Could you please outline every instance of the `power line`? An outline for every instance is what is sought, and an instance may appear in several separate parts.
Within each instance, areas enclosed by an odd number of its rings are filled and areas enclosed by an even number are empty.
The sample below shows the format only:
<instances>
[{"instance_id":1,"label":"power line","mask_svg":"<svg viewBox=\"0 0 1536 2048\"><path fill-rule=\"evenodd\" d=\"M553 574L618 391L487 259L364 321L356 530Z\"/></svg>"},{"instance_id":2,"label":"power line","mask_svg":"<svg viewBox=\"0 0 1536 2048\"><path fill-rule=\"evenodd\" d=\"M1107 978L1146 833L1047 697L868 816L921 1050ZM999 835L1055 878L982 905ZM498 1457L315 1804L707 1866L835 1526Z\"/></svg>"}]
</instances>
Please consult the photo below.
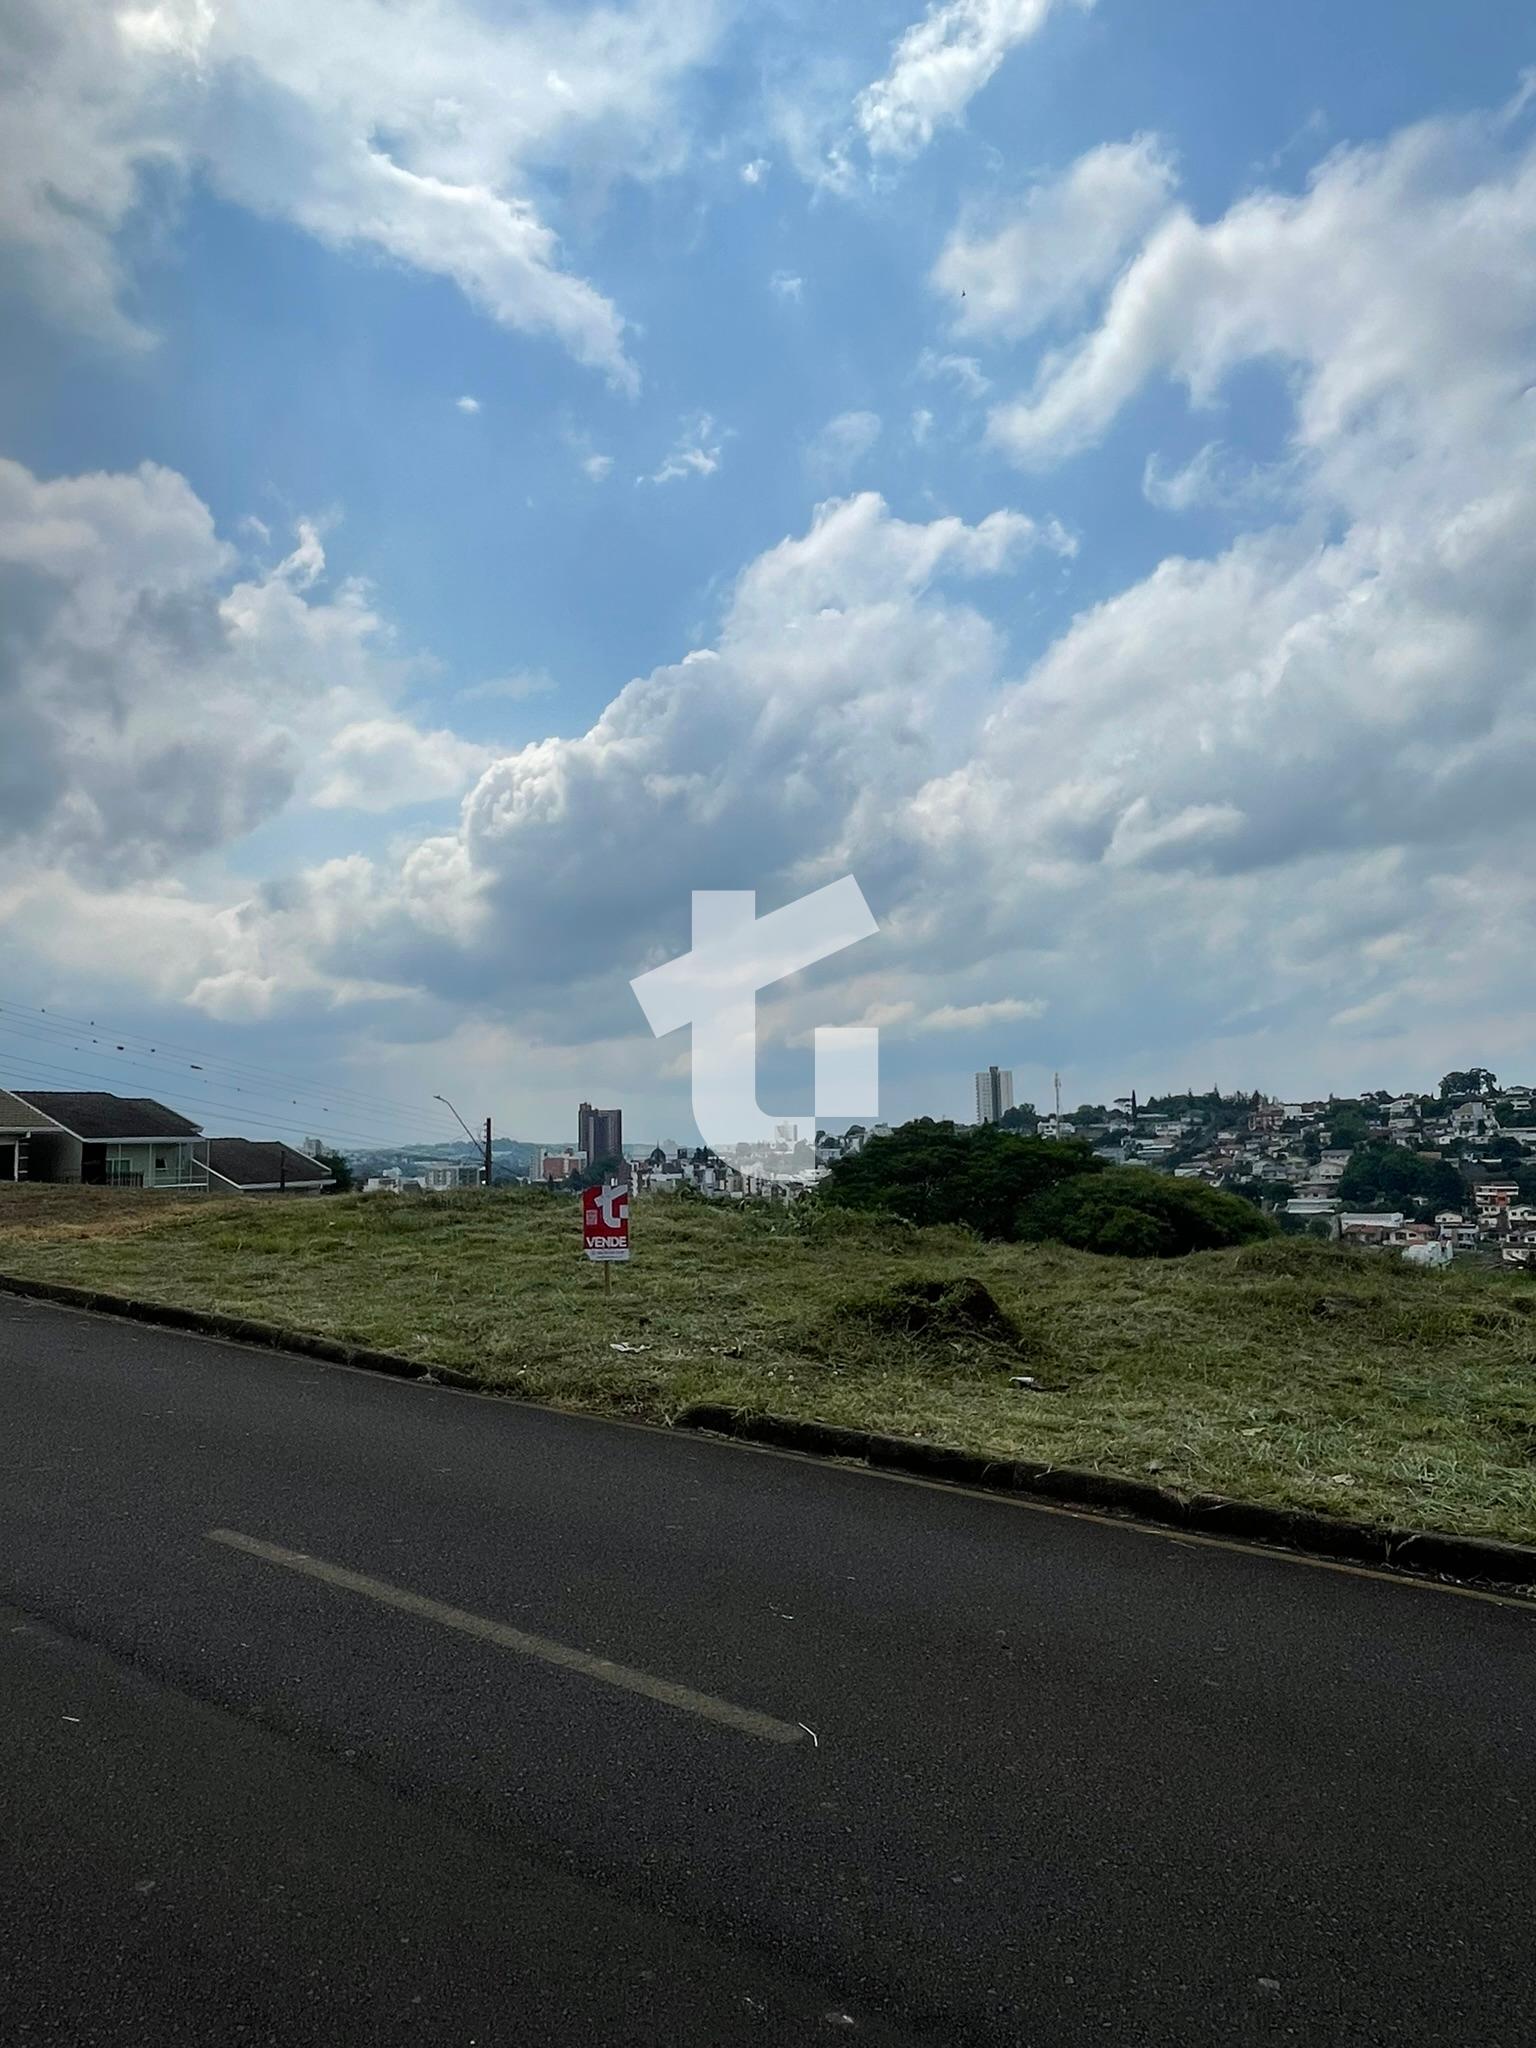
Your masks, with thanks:
<instances>
[{"instance_id":1,"label":"power line","mask_svg":"<svg viewBox=\"0 0 1536 2048\"><path fill-rule=\"evenodd\" d=\"M292 1130L294 1121L270 1115L252 1116L249 1107L202 1100L170 1087L162 1092L170 1099L163 1106L177 1110L177 1099L200 1111L213 1110L227 1121L244 1124L277 1136L285 1125ZM101 1080L102 1076L62 1067L29 1056L23 1063L27 1071L8 1076L12 1089L38 1088L39 1092L53 1092L59 1080L70 1082L78 1091L84 1083ZM318 1135L339 1138L362 1150L392 1151L402 1149L400 1142L328 1122ZM449 1141L429 1140L434 1143Z\"/></svg>"},{"instance_id":2,"label":"power line","mask_svg":"<svg viewBox=\"0 0 1536 2048\"><path fill-rule=\"evenodd\" d=\"M352 1106L411 1116L435 1116L436 1112L423 1104L403 1102L345 1084L327 1085L298 1081L291 1075L247 1061L131 1031L117 1031L96 1019L82 1019L41 1007L0 1002L0 1013L17 1020L24 1019L33 1030L60 1038L99 1033L112 1042L118 1052L146 1050L155 1057L178 1054L200 1070L219 1067L235 1083L241 1077L299 1096L351 1101Z\"/></svg>"},{"instance_id":3,"label":"power line","mask_svg":"<svg viewBox=\"0 0 1536 2048\"><path fill-rule=\"evenodd\" d=\"M205 1081L195 1088L158 1068L149 1068L131 1059L114 1060L110 1055L81 1054L89 1073L48 1060L29 1045L10 1055L32 1070L79 1081L122 1083L125 1069L149 1073L155 1081L160 1095L186 1103L201 1111L245 1113L254 1108L260 1110L267 1122L312 1123L322 1122L338 1134L356 1133L362 1117L345 1125L334 1122L329 1107L292 1103L281 1105L260 1102L232 1103L221 1101L202 1092L211 1084ZM235 1086L233 1093L243 1095L248 1092ZM61 1050L49 1043L48 1051ZM383 1146L386 1141L369 1139ZM397 1141L388 1141L391 1148Z\"/></svg>"},{"instance_id":4,"label":"power line","mask_svg":"<svg viewBox=\"0 0 1536 2048\"><path fill-rule=\"evenodd\" d=\"M240 1096L254 1096L270 1101L282 1094L285 1108L294 1111L298 1121L331 1116L334 1108L359 1121L383 1116L408 1118L418 1126L427 1121L435 1128L447 1125L440 1109L347 1098L333 1091L301 1084L272 1082L249 1086L214 1060L194 1067L199 1079L193 1081L160 1058L153 1063L133 1057L127 1040L120 1043L91 1039L91 1050L77 1042L77 1034L53 1032L6 1018L0 1019L0 1028L17 1039L33 1041L52 1053L68 1052L105 1066L114 1079L126 1069L152 1076L162 1092L178 1088L185 1096L214 1085ZM28 1043L24 1052L30 1057L34 1047Z\"/></svg>"},{"instance_id":5,"label":"power line","mask_svg":"<svg viewBox=\"0 0 1536 2048\"><path fill-rule=\"evenodd\" d=\"M419 1121L423 1117L437 1118L437 1112L424 1105L408 1105L354 1091L299 1081L204 1054L201 1060L184 1059L187 1071L202 1076L204 1086L210 1076L234 1092L280 1095L298 1107L309 1101L373 1115L385 1114ZM120 1041L111 1034L96 1038L88 1026L78 1030L51 1028L48 1023L17 1022L10 1016L4 1020L8 1029L59 1048L118 1061L158 1075L175 1071L182 1063L171 1056L170 1050L128 1034ZM145 1052L156 1063L152 1066L134 1055ZM88 1038L91 1052L80 1041Z\"/></svg>"}]
</instances>

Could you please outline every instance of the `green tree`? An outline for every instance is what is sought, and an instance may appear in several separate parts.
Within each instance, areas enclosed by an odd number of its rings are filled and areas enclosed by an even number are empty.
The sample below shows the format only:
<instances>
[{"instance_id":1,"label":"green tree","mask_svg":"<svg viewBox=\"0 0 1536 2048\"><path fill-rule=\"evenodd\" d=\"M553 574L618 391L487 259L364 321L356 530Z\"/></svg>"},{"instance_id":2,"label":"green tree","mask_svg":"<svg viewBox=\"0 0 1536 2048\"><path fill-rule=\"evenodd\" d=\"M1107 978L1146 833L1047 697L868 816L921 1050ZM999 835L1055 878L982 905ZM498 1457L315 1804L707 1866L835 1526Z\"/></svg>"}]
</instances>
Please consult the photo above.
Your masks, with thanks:
<instances>
[{"instance_id":1,"label":"green tree","mask_svg":"<svg viewBox=\"0 0 1536 2048\"><path fill-rule=\"evenodd\" d=\"M1465 1198L1464 1182L1453 1164L1445 1159L1435 1159L1397 1146L1374 1144L1355 1151L1338 1185L1342 1199L1363 1208L1378 1207L1403 1210L1422 1218L1446 1208L1461 1208Z\"/></svg>"},{"instance_id":2,"label":"green tree","mask_svg":"<svg viewBox=\"0 0 1536 2048\"><path fill-rule=\"evenodd\" d=\"M1062 1180L1093 1175L1103 1170L1084 1144L1027 1139L993 1125L961 1129L953 1123L921 1119L868 1142L859 1154L837 1161L818 1191L820 1199L832 1206L891 1212L919 1225L960 1224L991 1238L1010 1239L1016 1235L1018 1213L1025 1200Z\"/></svg>"},{"instance_id":3,"label":"green tree","mask_svg":"<svg viewBox=\"0 0 1536 2048\"><path fill-rule=\"evenodd\" d=\"M352 1191L356 1184L351 1167L345 1158L338 1152L319 1151L314 1155L316 1160L335 1181L334 1192L341 1193Z\"/></svg>"},{"instance_id":4,"label":"green tree","mask_svg":"<svg viewBox=\"0 0 1536 2048\"><path fill-rule=\"evenodd\" d=\"M1019 1235L1029 1240L1057 1240L1082 1250L1117 1256L1170 1257L1250 1242L1273 1235L1275 1226L1250 1203L1192 1180L1176 1180L1139 1167L1110 1169L1097 1177L1072 1179L1036 1195L1025 1204L1018 1220Z\"/></svg>"},{"instance_id":5,"label":"green tree","mask_svg":"<svg viewBox=\"0 0 1536 2048\"><path fill-rule=\"evenodd\" d=\"M1016 1104L1004 1113L999 1121L997 1128L1010 1132L1032 1134L1038 1127L1038 1111L1033 1103Z\"/></svg>"},{"instance_id":6,"label":"green tree","mask_svg":"<svg viewBox=\"0 0 1536 2048\"><path fill-rule=\"evenodd\" d=\"M1329 1147L1338 1149L1352 1148L1369 1142L1374 1134L1373 1124L1360 1104L1343 1102L1335 1105L1328 1139Z\"/></svg>"},{"instance_id":7,"label":"green tree","mask_svg":"<svg viewBox=\"0 0 1536 2048\"><path fill-rule=\"evenodd\" d=\"M1497 1092L1497 1080L1493 1071L1480 1067L1467 1070L1453 1070L1442 1077L1439 1086L1441 1102L1487 1094L1491 1095Z\"/></svg>"}]
</instances>

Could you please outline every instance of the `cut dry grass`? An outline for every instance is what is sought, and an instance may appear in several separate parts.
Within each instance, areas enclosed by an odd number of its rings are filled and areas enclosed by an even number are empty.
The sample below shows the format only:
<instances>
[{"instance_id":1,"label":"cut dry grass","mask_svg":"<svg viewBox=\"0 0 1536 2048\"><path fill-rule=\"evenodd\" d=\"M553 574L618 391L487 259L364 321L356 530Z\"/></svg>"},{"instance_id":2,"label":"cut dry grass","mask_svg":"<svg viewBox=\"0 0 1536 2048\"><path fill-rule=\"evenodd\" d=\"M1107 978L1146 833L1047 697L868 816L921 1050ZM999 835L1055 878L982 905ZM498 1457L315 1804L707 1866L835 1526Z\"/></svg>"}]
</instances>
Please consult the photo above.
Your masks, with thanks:
<instances>
[{"instance_id":1,"label":"cut dry grass","mask_svg":"<svg viewBox=\"0 0 1536 2048\"><path fill-rule=\"evenodd\" d=\"M636 1205L634 1261L617 1271L607 1300L600 1272L581 1260L574 1204L539 1192L213 1203L107 1191L24 1188L0 1193L0 1270L258 1318L468 1370L487 1387L569 1406L667 1420L695 1400L812 1418L984 1451L1144 1477L1172 1486L1394 1523L1536 1541L1536 1284L1524 1276L1457 1267L1435 1275L1378 1256L1293 1240L1165 1262L1102 1259L1061 1249L985 1244L958 1230L917 1231L891 1220L800 1210L732 1209L666 1196Z\"/></svg>"}]
</instances>

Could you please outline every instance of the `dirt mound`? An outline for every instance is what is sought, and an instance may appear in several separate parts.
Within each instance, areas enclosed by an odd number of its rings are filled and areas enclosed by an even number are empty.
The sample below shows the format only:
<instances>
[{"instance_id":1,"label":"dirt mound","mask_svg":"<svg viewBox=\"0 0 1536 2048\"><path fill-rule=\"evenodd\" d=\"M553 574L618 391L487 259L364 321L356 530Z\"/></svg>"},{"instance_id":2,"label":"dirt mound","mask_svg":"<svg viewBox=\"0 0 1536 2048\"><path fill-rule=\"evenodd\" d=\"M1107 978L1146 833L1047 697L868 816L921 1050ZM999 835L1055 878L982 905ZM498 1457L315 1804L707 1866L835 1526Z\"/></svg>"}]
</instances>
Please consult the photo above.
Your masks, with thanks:
<instances>
[{"instance_id":1,"label":"dirt mound","mask_svg":"<svg viewBox=\"0 0 1536 2048\"><path fill-rule=\"evenodd\" d=\"M984 1284L971 1276L948 1279L919 1278L901 1282L872 1296L844 1304L837 1314L841 1322L859 1324L872 1333L903 1336L932 1344L1004 1344L1017 1347L1022 1333Z\"/></svg>"}]
</instances>

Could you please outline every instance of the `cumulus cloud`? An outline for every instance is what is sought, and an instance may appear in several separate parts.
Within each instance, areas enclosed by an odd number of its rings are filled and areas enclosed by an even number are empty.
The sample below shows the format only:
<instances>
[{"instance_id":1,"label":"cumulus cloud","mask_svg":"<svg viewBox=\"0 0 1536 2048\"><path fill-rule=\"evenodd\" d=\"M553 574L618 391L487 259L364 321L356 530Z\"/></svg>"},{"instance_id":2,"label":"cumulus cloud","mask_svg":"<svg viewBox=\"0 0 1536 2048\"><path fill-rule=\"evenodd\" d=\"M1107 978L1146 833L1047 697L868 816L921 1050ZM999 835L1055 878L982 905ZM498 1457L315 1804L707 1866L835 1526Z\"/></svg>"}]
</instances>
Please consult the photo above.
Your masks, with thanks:
<instances>
[{"instance_id":1,"label":"cumulus cloud","mask_svg":"<svg viewBox=\"0 0 1536 2048\"><path fill-rule=\"evenodd\" d=\"M1018 340L1062 317L1080 313L1089 297L1115 275L1134 246L1169 203L1175 182L1172 161L1158 137L1142 136L1127 143L1102 144L1078 159L1059 179L1038 185L1013 207L978 209L948 239L931 276L936 289L950 296L956 327L964 331Z\"/></svg>"},{"instance_id":2,"label":"cumulus cloud","mask_svg":"<svg viewBox=\"0 0 1536 2048\"><path fill-rule=\"evenodd\" d=\"M870 493L834 502L743 570L707 645L630 683L584 734L547 738L492 760L467 794L456 824L382 856L325 863L195 917L165 912L187 985L209 1004L276 1003L296 987L435 989L479 1013L536 1020L568 1039L578 990L622 1001L626 978L685 948L691 889L754 887L767 908L848 871L857 875L883 927L841 1010L957 1035L991 1002L1041 1003L1061 1045L1114 1044L1131 1080L1179 1065L1254 1086L1284 1072L1337 1083L1438 1070L1470 1035L1488 1058L1524 1045L1536 896L1529 818L1536 738L1536 153L1516 120L1439 122L1329 159L1302 194L1253 193L1208 228L1176 210L1156 222L1085 333L1046 362L1026 454L1033 463L1102 431L1149 376L1174 374L1203 401L1236 369L1278 365L1293 419L1284 498L1246 503L1235 536L1203 560L1174 556L1078 615L1044 648L1012 643L1001 621L1029 617L1029 579L1058 576L1070 539L1045 518L901 519ZM223 726L258 748L300 713L243 728L227 708L232 639L254 703L280 654L305 688L357 662L363 703L277 756L282 787L351 727L400 714L377 700L378 624L361 597L327 596L305 536L278 571L245 574L179 479L80 479L55 487L7 470L0 555L20 594L1 614L32 680L8 699L35 764L2 808L30 804L53 845L101 843L61 833L110 781L96 755L62 742L49 706L78 699L129 758L172 647L182 700L194 648ZM261 761L216 761L212 805L262 811ZM1338 1015L1347 1034L1319 1064L1318 1027Z\"/></svg>"},{"instance_id":3,"label":"cumulus cloud","mask_svg":"<svg viewBox=\"0 0 1536 2048\"><path fill-rule=\"evenodd\" d=\"M852 869L876 906L899 985L865 992L868 1004L914 1003L913 1017L964 1009L952 987L985 959L1059 1019L1114 1012L1135 991L1133 1030L1152 1032L1147 992L1178 1043L1247 1048L1258 1079L1266 1019L1332 1014L1386 993L1396 1014L1449 916L1495 945L1489 911L1462 883L1525 848L1536 745L1536 177L1531 151L1494 123L1445 123L1330 160L1303 196L1253 195L1208 233L1226 244L1217 300L1183 294L1178 330L1228 364L1271 359L1277 332L1290 332L1297 466L1283 520L1249 529L1208 560L1174 558L1081 616L1019 673L1000 632L955 578L1028 573L1030 552L1070 541L1011 512L971 523L899 521L869 495L823 508L807 533L768 551L742 575L715 644L628 687L587 735L529 747L490 768L467 801L460 829L422 849L420 873L377 875L376 928L430 942L441 914L437 892L558 972L611 943L633 969L678 948L681 926L657 936L696 886L756 886L782 896ZM1528 935L1536 886L1515 879L1494 892L1507 925L1497 962L1459 934L1442 940L1480 992L1505 986ZM406 973L399 950L355 952L350 973ZM1105 325L1168 228L1160 224L1107 303ZM1263 229L1232 243L1234 217Z\"/></svg>"},{"instance_id":4,"label":"cumulus cloud","mask_svg":"<svg viewBox=\"0 0 1536 2048\"><path fill-rule=\"evenodd\" d=\"M466 394L461 396L455 401L456 407L461 413L472 416L478 414L482 409L480 401L472 395Z\"/></svg>"},{"instance_id":5,"label":"cumulus cloud","mask_svg":"<svg viewBox=\"0 0 1536 2048\"><path fill-rule=\"evenodd\" d=\"M114 237L140 204L142 176L154 168L176 175L186 151L159 99L165 59L140 39L122 35L111 13L101 5L63 9L39 0L14 0L0 15L0 129L6 140L0 155L0 235L17 275L52 312L69 322L92 328L119 345L140 345L149 339L122 304L125 277Z\"/></svg>"},{"instance_id":6,"label":"cumulus cloud","mask_svg":"<svg viewBox=\"0 0 1536 2048\"><path fill-rule=\"evenodd\" d=\"M217 533L210 513L181 476L149 463L132 472L43 480L15 461L0 461L0 707L7 739L0 755L0 837L17 859L125 881L157 874L238 840L309 788L315 763L348 731L353 768L405 675L363 587L350 581L320 595L326 560L317 529L302 522L292 551L274 567L252 571ZM435 794L445 781L442 735L424 739ZM395 722L397 785L409 729ZM328 770L338 793L345 760L338 754Z\"/></svg>"},{"instance_id":7,"label":"cumulus cloud","mask_svg":"<svg viewBox=\"0 0 1536 2048\"><path fill-rule=\"evenodd\" d=\"M1207 229L1181 213L1155 229L1088 336L1048 361L1034 395L994 417L997 439L1036 467L1099 435L1148 376L1174 373L1203 401L1240 365L1285 365L1294 418L1282 500L1291 520L1246 531L1210 560L1167 559L1150 576L1080 617L1017 685L1000 691L976 759L922 791L913 817L956 875L987 867L983 914L995 932L1071 921L1080 961L1094 954L1090 924L1124 933L1134 916L1191 965L1188 992L1237 1017L1332 984L1359 1027L1423 996L1415 968L1466 873L1496 866L1496 848L1529 850L1529 797L1536 757L1536 150L1503 121L1439 121L1328 159L1301 196L1255 193ZM1236 503L1242 476L1214 447L1171 476L1149 469L1149 495L1177 509L1218 491ZM1505 943L1529 944L1533 891L1498 891L1511 917ZM1137 946L1123 961L1128 984L1157 971ZM1278 502L1253 493L1244 509L1274 517ZM1480 988L1508 980L1490 962L1473 975Z\"/></svg>"},{"instance_id":8,"label":"cumulus cloud","mask_svg":"<svg viewBox=\"0 0 1536 2048\"><path fill-rule=\"evenodd\" d=\"M769 281L770 290L777 296L785 300L797 303L802 299L804 282L801 276L782 269L771 274Z\"/></svg>"},{"instance_id":9,"label":"cumulus cloud","mask_svg":"<svg viewBox=\"0 0 1536 2048\"><path fill-rule=\"evenodd\" d=\"M330 740L320 760L321 779L311 799L317 807L384 811L461 794L478 777L492 757L490 749L463 741L447 730L424 732L405 719L382 717L348 724Z\"/></svg>"},{"instance_id":10,"label":"cumulus cloud","mask_svg":"<svg viewBox=\"0 0 1536 2048\"><path fill-rule=\"evenodd\" d=\"M1353 440L1463 442L1488 402L1526 373L1524 348L1536 300L1529 255L1536 162L1530 149L1499 155L1497 123L1471 121L1422 123L1378 147L1344 150L1328 158L1301 195L1258 191L1206 226L1180 206L1169 213L1119 280L1095 328L1046 360L1031 391L992 413L992 438L1023 465L1043 468L1098 440L1147 380L1164 375L1183 382L1195 404L1209 404L1237 365L1262 360L1286 366L1298 381L1295 438L1303 449L1336 449L1374 416L1377 431Z\"/></svg>"},{"instance_id":11,"label":"cumulus cloud","mask_svg":"<svg viewBox=\"0 0 1536 2048\"><path fill-rule=\"evenodd\" d=\"M908 28L895 45L887 72L860 94L854 111L857 125L872 155L910 159L928 145L938 127L959 120L974 96L988 83L1011 50L1039 32L1052 12L1057 0L935 0L922 20Z\"/></svg>"},{"instance_id":12,"label":"cumulus cloud","mask_svg":"<svg viewBox=\"0 0 1536 2048\"><path fill-rule=\"evenodd\" d=\"M891 800L919 791L940 761L958 762L1004 648L999 634L951 586L1008 573L1059 542L1052 531L1015 512L914 524L894 518L878 497L867 494L821 507L808 532L762 554L739 578L715 643L628 685L585 735L536 742L491 764L466 799L458 829L420 842L397 864L347 862L266 891L241 922L252 975L265 982L293 955L356 981L465 988L466 973L487 999L567 1012L570 983L608 968L617 982L668 953L693 886L782 887L834 877L857 854L879 866L898 850L889 833Z\"/></svg>"},{"instance_id":13,"label":"cumulus cloud","mask_svg":"<svg viewBox=\"0 0 1536 2048\"><path fill-rule=\"evenodd\" d=\"M131 8L105 0L12 0L0 16L0 116L9 139L0 180L0 235L19 251L37 288L59 312L125 339L136 331L124 310L121 238L155 169L199 170L236 203L292 222L333 246L366 248L452 281L495 320L523 332L548 334L623 389L636 382L619 312L596 288L569 271L533 197L536 174L580 166L643 173L675 161L682 146L673 98L678 81L709 49L714 30L711 0L656 0L626 10L533 8L502 22L465 0L340 0L318 11L290 0L166 0Z\"/></svg>"}]
</instances>

